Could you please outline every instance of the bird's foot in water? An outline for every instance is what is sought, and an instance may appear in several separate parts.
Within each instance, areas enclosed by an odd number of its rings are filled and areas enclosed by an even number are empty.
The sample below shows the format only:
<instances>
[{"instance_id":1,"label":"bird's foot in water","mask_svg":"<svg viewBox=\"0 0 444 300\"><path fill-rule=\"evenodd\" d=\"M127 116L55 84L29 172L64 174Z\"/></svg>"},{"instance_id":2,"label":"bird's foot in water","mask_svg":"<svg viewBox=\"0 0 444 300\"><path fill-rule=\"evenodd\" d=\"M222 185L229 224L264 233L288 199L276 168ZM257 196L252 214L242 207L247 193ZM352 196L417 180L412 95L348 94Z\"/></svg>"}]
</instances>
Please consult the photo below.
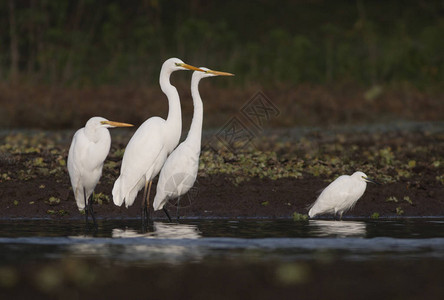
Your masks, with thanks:
<instances>
[{"instance_id":1,"label":"bird's foot in water","mask_svg":"<svg viewBox=\"0 0 444 300\"><path fill-rule=\"evenodd\" d=\"M150 223L150 219L149 212L147 207L142 207L141 219L142 223L142 229L145 233L146 232Z\"/></svg>"},{"instance_id":2,"label":"bird's foot in water","mask_svg":"<svg viewBox=\"0 0 444 300\"><path fill-rule=\"evenodd\" d=\"M334 216L334 220L337 221L342 221L342 214L335 214Z\"/></svg>"},{"instance_id":3,"label":"bird's foot in water","mask_svg":"<svg viewBox=\"0 0 444 300\"><path fill-rule=\"evenodd\" d=\"M168 211L164 206L163 210L167 217L170 223L172 223L172 220Z\"/></svg>"}]
</instances>

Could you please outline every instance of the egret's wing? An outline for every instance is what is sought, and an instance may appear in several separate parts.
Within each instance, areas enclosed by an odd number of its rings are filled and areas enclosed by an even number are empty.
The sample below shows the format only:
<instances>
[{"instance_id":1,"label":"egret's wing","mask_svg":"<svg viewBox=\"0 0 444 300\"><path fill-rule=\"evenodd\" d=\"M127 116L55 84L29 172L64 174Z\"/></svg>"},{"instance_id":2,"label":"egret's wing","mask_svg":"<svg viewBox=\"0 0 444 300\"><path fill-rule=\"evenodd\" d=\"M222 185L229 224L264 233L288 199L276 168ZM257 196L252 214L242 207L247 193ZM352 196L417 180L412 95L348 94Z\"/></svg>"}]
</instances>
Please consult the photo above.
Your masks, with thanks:
<instances>
[{"instance_id":1,"label":"egret's wing","mask_svg":"<svg viewBox=\"0 0 444 300\"><path fill-rule=\"evenodd\" d=\"M360 187L359 183L354 180L349 176L344 176L344 178L332 185L329 191L325 196L326 201L330 207L336 211L344 212L350 209L355 205L357 201L362 195L364 190Z\"/></svg>"},{"instance_id":2,"label":"egret's wing","mask_svg":"<svg viewBox=\"0 0 444 300\"><path fill-rule=\"evenodd\" d=\"M175 149L167 159L161 170L157 187L156 195L153 206L155 210L162 208L166 201L169 199L175 198L188 192L194 184L197 176L199 157L200 151L196 151L183 142Z\"/></svg>"},{"instance_id":3,"label":"egret's wing","mask_svg":"<svg viewBox=\"0 0 444 300\"><path fill-rule=\"evenodd\" d=\"M181 143L170 155L167 159L162 169L161 174L159 178L159 182L166 180L170 177L175 174L181 173L185 173L194 178L197 174L200 150L198 153L189 147L184 143Z\"/></svg>"},{"instance_id":4,"label":"egret's wing","mask_svg":"<svg viewBox=\"0 0 444 300\"><path fill-rule=\"evenodd\" d=\"M347 188L347 183L349 176L343 175L336 179L323 190L311 208L314 211L321 213L327 213L332 211L336 206L338 200L348 193Z\"/></svg>"},{"instance_id":5,"label":"egret's wing","mask_svg":"<svg viewBox=\"0 0 444 300\"><path fill-rule=\"evenodd\" d=\"M348 189L343 193L343 200L341 204L344 210L348 210L354 207L354 206L363 194L365 190L365 186L364 189L363 189L355 184L349 184L347 185Z\"/></svg>"},{"instance_id":6,"label":"egret's wing","mask_svg":"<svg viewBox=\"0 0 444 300\"><path fill-rule=\"evenodd\" d=\"M161 127L164 120L160 118L151 118L141 125L129 142L127 146L123 157L120 176L118 180L119 182L120 196L122 200L134 189L138 191L141 180L153 167L163 150L163 139ZM131 198L130 202L134 200Z\"/></svg>"},{"instance_id":7,"label":"egret's wing","mask_svg":"<svg viewBox=\"0 0 444 300\"><path fill-rule=\"evenodd\" d=\"M83 168L84 166L87 171L101 171L103 167L104 162L109 153L111 145L111 137L107 128L101 132L100 137L97 141L94 142L88 139L84 144L85 151L81 155L85 155L84 160L81 161L84 162Z\"/></svg>"},{"instance_id":8,"label":"egret's wing","mask_svg":"<svg viewBox=\"0 0 444 300\"><path fill-rule=\"evenodd\" d=\"M84 209L84 202L83 187L81 183L82 173L82 162L85 158L87 151L86 142L86 138L84 135L83 128L77 131L74 136L69 150L68 159L67 165L73 191L79 209Z\"/></svg>"},{"instance_id":9,"label":"egret's wing","mask_svg":"<svg viewBox=\"0 0 444 300\"><path fill-rule=\"evenodd\" d=\"M129 142L125 150L125 151L122 163L122 174L130 170L131 173L137 174L136 178L144 175L157 158L164 146L162 142L163 138L162 133L157 122L145 122L136 132ZM152 119L147 120L151 121Z\"/></svg>"},{"instance_id":10,"label":"egret's wing","mask_svg":"<svg viewBox=\"0 0 444 300\"><path fill-rule=\"evenodd\" d=\"M338 197L343 197L349 194L349 187L348 185L350 177L346 175L342 175L336 179L322 191L319 197L319 198L324 199L325 202L333 202L337 201Z\"/></svg>"}]
</instances>

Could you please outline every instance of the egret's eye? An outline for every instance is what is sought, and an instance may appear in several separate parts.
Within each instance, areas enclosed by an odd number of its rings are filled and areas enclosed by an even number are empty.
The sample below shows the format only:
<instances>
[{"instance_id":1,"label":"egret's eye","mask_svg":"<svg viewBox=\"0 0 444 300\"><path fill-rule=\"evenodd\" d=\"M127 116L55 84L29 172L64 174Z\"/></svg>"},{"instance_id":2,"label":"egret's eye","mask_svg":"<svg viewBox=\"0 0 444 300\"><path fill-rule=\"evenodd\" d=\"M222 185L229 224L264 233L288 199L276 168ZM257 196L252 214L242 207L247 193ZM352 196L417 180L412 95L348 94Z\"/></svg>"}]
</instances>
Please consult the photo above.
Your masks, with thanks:
<instances>
[{"instance_id":1,"label":"egret's eye","mask_svg":"<svg viewBox=\"0 0 444 300\"><path fill-rule=\"evenodd\" d=\"M181 66L181 64L179 63L175 63L176 66Z\"/></svg>"}]
</instances>

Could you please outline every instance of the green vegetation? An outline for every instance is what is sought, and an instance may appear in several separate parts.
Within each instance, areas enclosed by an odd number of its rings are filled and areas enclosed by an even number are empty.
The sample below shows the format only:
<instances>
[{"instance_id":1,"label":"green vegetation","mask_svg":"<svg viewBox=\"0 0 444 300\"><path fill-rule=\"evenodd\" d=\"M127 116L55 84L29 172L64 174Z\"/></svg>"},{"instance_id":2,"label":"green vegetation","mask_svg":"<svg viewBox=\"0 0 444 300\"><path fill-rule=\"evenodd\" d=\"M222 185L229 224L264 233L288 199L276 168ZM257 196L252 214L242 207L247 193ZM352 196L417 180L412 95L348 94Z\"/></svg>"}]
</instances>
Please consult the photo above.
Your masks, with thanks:
<instances>
[{"instance_id":1,"label":"green vegetation","mask_svg":"<svg viewBox=\"0 0 444 300\"><path fill-rule=\"evenodd\" d=\"M0 46L0 79L52 85L79 86L122 84L156 84L161 62L167 57L178 56L191 63L204 64L236 73L238 79L229 84L258 82L264 84L288 83L293 84L304 82L320 83L356 82L370 87L365 97L369 102L385 90L379 83L391 83L403 85L407 82L423 87L439 86L444 80L443 40L444 20L439 12L442 8L442 1L381 1L377 2L355 1L314 1L298 2L283 0L278 5L272 0L251 2L227 1L191 1L169 0L128 2L123 0L101 1L28 1L0 1Z\"/></svg>"},{"instance_id":2,"label":"green vegetation","mask_svg":"<svg viewBox=\"0 0 444 300\"><path fill-rule=\"evenodd\" d=\"M302 160L297 159L293 159L291 163L283 164L278 158L276 152L272 151L261 151L249 148L241 150L239 153L230 151L219 144L220 149L216 152L212 150L202 150L199 169L209 174L213 174L220 173L230 175L235 177L235 185L251 177L268 178L275 180L280 178L289 177L297 178L302 176L302 170L303 164Z\"/></svg>"},{"instance_id":3,"label":"green vegetation","mask_svg":"<svg viewBox=\"0 0 444 300\"><path fill-rule=\"evenodd\" d=\"M330 181L344 174L350 174L357 170L361 170L382 184L392 183L409 180L414 184L420 175L416 168L428 169L441 154L437 147L442 144L432 137L433 143L422 146L415 145L415 136L405 144L400 140L392 140L390 136L382 136L378 133L368 134L361 138L360 144L355 143L353 135L338 134L329 137L308 140L305 136L293 143L279 141L279 139L258 139L244 148L231 151L220 142L212 144L212 148L204 147L201 154L199 172L200 176L215 174L225 174L232 178L233 184L238 184L253 177L275 180L283 178L304 178L306 175L325 178ZM405 158L419 155L421 159L412 167ZM398 202L397 197L388 197L387 202ZM433 171L442 170L442 166ZM410 199L404 199L408 204Z\"/></svg>"},{"instance_id":4,"label":"green vegetation","mask_svg":"<svg viewBox=\"0 0 444 300\"><path fill-rule=\"evenodd\" d=\"M301 214L297 212L294 212L293 215L293 220L299 222L303 222L308 221L308 215L306 214Z\"/></svg>"},{"instance_id":5,"label":"green vegetation","mask_svg":"<svg viewBox=\"0 0 444 300\"><path fill-rule=\"evenodd\" d=\"M299 179L313 176L322 178L328 182L343 174L350 174L357 170L361 170L376 180L384 184L402 181L413 186L417 185L424 171L436 173L436 183L441 185L444 164L440 163L442 155L443 143L432 134L425 136L421 133L409 135L407 143L400 134L396 140L390 134L384 136L379 133L359 135L359 144L354 134L337 133L333 135L329 134L310 139L303 137L290 141L283 141L278 136L257 138L242 149L229 149L222 142L212 143L210 148L204 139L200 160L198 176L202 177L221 174L226 176L233 184L237 185L252 178L275 180L286 178ZM3 166L11 166L3 170L1 180L8 181L50 178L57 180L68 178L65 161L67 156L71 134L67 133L40 132L38 133L12 133L0 137L0 153L8 153L8 156L0 157ZM128 140L127 136L114 135L112 148L104 167L102 181L113 182L118 175L120 156L116 150L124 147ZM402 201L412 204L412 200L407 196L398 196L387 197L386 202L398 203ZM94 196L100 204L110 202L109 196L99 193ZM411 157L418 157L414 167L407 163ZM46 186L42 184L38 187L43 190ZM42 165L46 171L42 173Z\"/></svg>"},{"instance_id":6,"label":"green vegetation","mask_svg":"<svg viewBox=\"0 0 444 300\"><path fill-rule=\"evenodd\" d=\"M59 204L60 204L60 199L56 197L51 196L47 201L44 202L48 204L51 206L55 206Z\"/></svg>"},{"instance_id":7,"label":"green vegetation","mask_svg":"<svg viewBox=\"0 0 444 300\"><path fill-rule=\"evenodd\" d=\"M111 200L109 196L105 194L100 192L101 193L94 193L94 198L93 196L94 201L100 205L101 205L105 202L107 204L111 202Z\"/></svg>"},{"instance_id":8,"label":"green vegetation","mask_svg":"<svg viewBox=\"0 0 444 300\"><path fill-rule=\"evenodd\" d=\"M398 203L398 199L394 196L391 196L387 198L386 201L387 202L391 202Z\"/></svg>"},{"instance_id":9,"label":"green vegetation","mask_svg":"<svg viewBox=\"0 0 444 300\"><path fill-rule=\"evenodd\" d=\"M391 196L386 199L386 202L389 202L398 203L399 201L396 196ZM401 199L411 205L413 205L413 201L411 200L409 196L405 196Z\"/></svg>"},{"instance_id":10,"label":"green vegetation","mask_svg":"<svg viewBox=\"0 0 444 300\"><path fill-rule=\"evenodd\" d=\"M306 221L307 205L315 200L317 191L339 176L361 170L384 186L369 185L363 200L379 205L364 213L374 219L389 214L405 215L426 202L436 203L442 186L444 143L441 130L395 131L377 131L353 132L346 130L310 130L300 134L281 134L282 131L271 131L254 139L241 148L229 148L221 141L215 142L213 136L204 136L196 187L204 191L213 190L214 185L221 189L239 186L239 191L250 191L257 194L253 200L263 211L277 206L273 197L263 197L260 189L256 189L249 181L253 179L254 185L273 186L270 191L287 195L291 198L295 194L295 201L286 200L280 203L280 207L291 204L290 210L295 221ZM74 207L73 197L65 164L72 132L64 131L4 131L0 136L0 154L1 175L0 188L10 192L4 193L9 197L5 204L10 210L20 212L21 208L35 209L43 205L44 209L40 211L55 217L65 216L70 207ZM103 175L94 198L97 204L105 206L111 204L111 186L118 176L121 158L118 149L123 149L130 137L126 134L114 131L111 150L103 169ZM16 185L24 182L33 197L29 199L16 195ZM307 196L300 201L296 196ZM42 172L42 167L48 171ZM413 160L416 164L408 163Z\"/></svg>"},{"instance_id":11,"label":"green vegetation","mask_svg":"<svg viewBox=\"0 0 444 300\"><path fill-rule=\"evenodd\" d=\"M413 201L411 200L409 196L404 196L403 199L405 201L411 205L413 205Z\"/></svg>"},{"instance_id":12,"label":"green vegetation","mask_svg":"<svg viewBox=\"0 0 444 300\"><path fill-rule=\"evenodd\" d=\"M67 211L60 209L62 210L57 210L49 209L48 211L47 209L47 214L52 215L57 215L61 216L69 214Z\"/></svg>"},{"instance_id":13,"label":"green vegetation","mask_svg":"<svg viewBox=\"0 0 444 300\"><path fill-rule=\"evenodd\" d=\"M370 219L379 219L380 215L378 212L374 212L370 217L372 218Z\"/></svg>"}]
</instances>

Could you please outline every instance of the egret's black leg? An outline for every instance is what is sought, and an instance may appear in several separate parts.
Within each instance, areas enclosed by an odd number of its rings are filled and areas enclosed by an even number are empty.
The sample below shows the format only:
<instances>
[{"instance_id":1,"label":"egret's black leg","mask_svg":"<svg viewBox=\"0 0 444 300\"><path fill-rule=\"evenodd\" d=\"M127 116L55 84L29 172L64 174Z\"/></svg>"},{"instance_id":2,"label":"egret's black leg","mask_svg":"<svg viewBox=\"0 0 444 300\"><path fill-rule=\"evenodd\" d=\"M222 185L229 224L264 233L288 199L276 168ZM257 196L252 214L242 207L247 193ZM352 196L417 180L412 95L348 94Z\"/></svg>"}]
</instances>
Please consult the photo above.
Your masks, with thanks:
<instances>
[{"instance_id":1,"label":"egret's black leg","mask_svg":"<svg viewBox=\"0 0 444 300\"><path fill-rule=\"evenodd\" d=\"M148 185L148 181L146 181L143 194L142 202L141 211L142 227L145 228L147 225L147 216L148 218L147 211L147 197Z\"/></svg>"},{"instance_id":2,"label":"egret's black leg","mask_svg":"<svg viewBox=\"0 0 444 300\"><path fill-rule=\"evenodd\" d=\"M144 218L145 220L144 215L144 209L142 205L141 210L141 217L142 227L146 226L145 225Z\"/></svg>"},{"instance_id":3,"label":"egret's black leg","mask_svg":"<svg viewBox=\"0 0 444 300\"><path fill-rule=\"evenodd\" d=\"M144 210L145 204L145 200L147 189L147 183L146 181L143 194L142 198L141 211L141 215L142 227L145 227L145 208Z\"/></svg>"},{"instance_id":4,"label":"egret's black leg","mask_svg":"<svg viewBox=\"0 0 444 300\"><path fill-rule=\"evenodd\" d=\"M334 216L334 220L337 221L342 221L342 213L335 213Z\"/></svg>"},{"instance_id":5,"label":"egret's black leg","mask_svg":"<svg viewBox=\"0 0 444 300\"><path fill-rule=\"evenodd\" d=\"M167 209L164 207L163 210L168 218L170 223L172 223L172 220Z\"/></svg>"},{"instance_id":6,"label":"egret's black leg","mask_svg":"<svg viewBox=\"0 0 444 300\"><path fill-rule=\"evenodd\" d=\"M145 209L146 221L147 225L148 225L150 217L149 216L149 212L150 192L152 184L152 181L149 182L148 190L145 202Z\"/></svg>"},{"instance_id":7,"label":"egret's black leg","mask_svg":"<svg viewBox=\"0 0 444 300\"><path fill-rule=\"evenodd\" d=\"M93 207L94 198L93 197L94 193L92 193L89 200L89 210L93 220L93 224L96 229L97 225L94 212Z\"/></svg>"},{"instance_id":8,"label":"egret's black leg","mask_svg":"<svg viewBox=\"0 0 444 300\"><path fill-rule=\"evenodd\" d=\"M177 221L179 221L180 217L179 213L180 205L180 196L179 196L177 201L176 216Z\"/></svg>"},{"instance_id":9,"label":"egret's black leg","mask_svg":"<svg viewBox=\"0 0 444 300\"><path fill-rule=\"evenodd\" d=\"M88 223L88 205L86 196L86 192L85 188L83 188L84 194L85 208L84 206L85 217L85 221L87 225Z\"/></svg>"}]
</instances>

